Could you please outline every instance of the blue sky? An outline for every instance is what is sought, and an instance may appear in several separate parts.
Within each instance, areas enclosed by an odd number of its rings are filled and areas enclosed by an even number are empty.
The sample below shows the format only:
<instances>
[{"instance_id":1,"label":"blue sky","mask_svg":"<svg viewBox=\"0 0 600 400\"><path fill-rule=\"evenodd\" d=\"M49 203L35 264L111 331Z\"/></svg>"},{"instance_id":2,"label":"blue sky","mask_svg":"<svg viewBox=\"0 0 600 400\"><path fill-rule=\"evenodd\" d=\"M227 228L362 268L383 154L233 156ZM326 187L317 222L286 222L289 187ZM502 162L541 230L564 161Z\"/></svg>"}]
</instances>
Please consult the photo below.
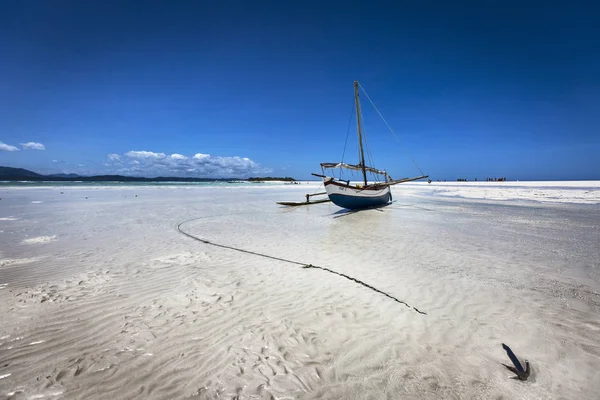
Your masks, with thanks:
<instances>
[{"instance_id":1,"label":"blue sky","mask_svg":"<svg viewBox=\"0 0 600 400\"><path fill-rule=\"evenodd\" d=\"M353 99L352 82L359 80L402 142L396 141L363 96L362 101L368 142L376 167L387 169L394 178L419 175L410 157L433 179L504 177L511 179L600 179L600 7L590 2L443 1L301 2L271 1L7 1L0 2L0 165L22 167L41 172L112 173L149 176L233 176L282 175L305 179L319 170L319 163L341 161ZM356 128L353 122L344 161L356 162Z\"/></svg>"}]
</instances>

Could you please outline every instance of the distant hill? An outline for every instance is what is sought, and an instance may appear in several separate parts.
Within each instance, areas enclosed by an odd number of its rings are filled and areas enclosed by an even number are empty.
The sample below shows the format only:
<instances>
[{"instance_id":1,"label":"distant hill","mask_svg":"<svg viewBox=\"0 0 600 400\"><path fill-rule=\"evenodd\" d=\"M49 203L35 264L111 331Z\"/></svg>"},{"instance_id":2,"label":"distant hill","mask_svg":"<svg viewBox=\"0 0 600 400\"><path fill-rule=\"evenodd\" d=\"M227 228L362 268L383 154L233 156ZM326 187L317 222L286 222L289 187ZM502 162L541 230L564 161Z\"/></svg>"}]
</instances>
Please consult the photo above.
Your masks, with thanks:
<instances>
[{"instance_id":1,"label":"distant hill","mask_svg":"<svg viewBox=\"0 0 600 400\"><path fill-rule=\"evenodd\" d=\"M120 175L108 175L82 176L75 174L59 174L43 175L25 169L0 166L0 181L68 181L105 182L193 182L236 181L249 181L254 182L258 181L277 180L293 181L293 178L274 178L270 177L266 178L251 178L247 179L231 178L209 178L175 177L158 177L152 178L124 176Z\"/></svg>"},{"instance_id":2,"label":"distant hill","mask_svg":"<svg viewBox=\"0 0 600 400\"><path fill-rule=\"evenodd\" d=\"M15 180L25 180L23 178L40 178L44 176L31 171L25 169L19 168L6 167L0 166L0 178L3 180L14 180L10 178L20 178Z\"/></svg>"},{"instance_id":3,"label":"distant hill","mask_svg":"<svg viewBox=\"0 0 600 400\"><path fill-rule=\"evenodd\" d=\"M81 176L77 174L71 173L69 174L55 174L47 175L47 177L58 178L80 178Z\"/></svg>"}]
</instances>

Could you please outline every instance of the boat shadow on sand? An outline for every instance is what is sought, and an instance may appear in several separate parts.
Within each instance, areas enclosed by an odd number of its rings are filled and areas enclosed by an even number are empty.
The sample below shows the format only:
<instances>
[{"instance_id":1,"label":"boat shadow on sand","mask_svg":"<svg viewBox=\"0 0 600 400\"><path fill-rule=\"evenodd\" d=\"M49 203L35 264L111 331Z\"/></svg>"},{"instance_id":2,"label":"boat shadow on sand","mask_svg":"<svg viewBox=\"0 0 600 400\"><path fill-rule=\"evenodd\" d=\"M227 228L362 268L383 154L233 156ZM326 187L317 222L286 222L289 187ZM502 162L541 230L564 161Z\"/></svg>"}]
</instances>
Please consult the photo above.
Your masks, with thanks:
<instances>
[{"instance_id":1,"label":"boat shadow on sand","mask_svg":"<svg viewBox=\"0 0 600 400\"><path fill-rule=\"evenodd\" d=\"M384 212L384 209L393 205L393 202L387 204L376 206L358 209L341 209L329 215L334 218L338 218L350 215L361 212L371 211L375 211Z\"/></svg>"},{"instance_id":2,"label":"boat shadow on sand","mask_svg":"<svg viewBox=\"0 0 600 400\"><path fill-rule=\"evenodd\" d=\"M404 208L416 208L427 211L436 211L433 209L417 206L410 204L403 204L397 203L395 201L382 205L376 206L360 209L342 209L328 215L334 218L338 218L354 214L360 212L373 211L386 212L386 209L389 210Z\"/></svg>"}]
</instances>

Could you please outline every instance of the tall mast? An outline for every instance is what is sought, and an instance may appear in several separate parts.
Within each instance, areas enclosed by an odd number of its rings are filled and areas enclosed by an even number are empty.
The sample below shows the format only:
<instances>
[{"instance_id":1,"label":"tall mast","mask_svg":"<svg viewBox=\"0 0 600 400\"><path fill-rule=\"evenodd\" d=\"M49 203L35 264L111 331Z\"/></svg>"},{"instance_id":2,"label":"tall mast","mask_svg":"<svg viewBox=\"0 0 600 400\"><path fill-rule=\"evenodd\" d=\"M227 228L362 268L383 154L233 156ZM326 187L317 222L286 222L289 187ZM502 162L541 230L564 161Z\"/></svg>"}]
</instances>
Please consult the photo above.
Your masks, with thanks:
<instances>
[{"instance_id":1,"label":"tall mast","mask_svg":"<svg viewBox=\"0 0 600 400\"><path fill-rule=\"evenodd\" d=\"M359 88L358 81L354 81L355 100L357 121L358 140L359 144L360 156L360 164L362 168L364 183L365 187L367 184L367 179L365 165L363 146L362 142L361 123L361 114L359 98Z\"/></svg>"}]
</instances>

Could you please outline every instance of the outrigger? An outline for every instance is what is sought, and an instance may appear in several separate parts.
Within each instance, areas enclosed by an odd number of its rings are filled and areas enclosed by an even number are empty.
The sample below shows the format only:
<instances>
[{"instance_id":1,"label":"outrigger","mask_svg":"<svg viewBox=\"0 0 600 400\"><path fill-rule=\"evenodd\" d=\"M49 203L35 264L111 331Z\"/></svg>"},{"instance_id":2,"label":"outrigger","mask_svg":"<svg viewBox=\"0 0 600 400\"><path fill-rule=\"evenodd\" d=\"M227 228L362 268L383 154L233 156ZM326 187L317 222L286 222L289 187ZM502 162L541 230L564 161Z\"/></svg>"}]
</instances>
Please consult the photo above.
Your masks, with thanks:
<instances>
[{"instance_id":1,"label":"outrigger","mask_svg":"<svg viewBox=\"0 0 600 400\"><path fill-rule=\"evenodd\" d=\"M359 164L349 164L341 162L320 164L323 174L311 174L322 179L326 192L309 195L307 193L305 202L278 202L277 204L292 206L313 204L331 201L338 206L347 209L361 209L382 206L392 201L391 185L429 178L417 167L422 175L414 178L406 178L394 180L385 170L381 170L365 164L365 159L363 147L362 120L362 114L359 97L359 89L360 85L358 81L354 81L354 92L357 128L359 153ZM349 180L345 180L325 175L326 170L339 168L362 172L362 184L351 184ZM367 177L367 172L384 178L383 182L376 181L369 184ZM328 200L322 200L310 201L310 196L328 194ZM395 137L395 135L384 118L385 123ZM371 101L381 118L383 118L377 109Z\"/></svg>"},{"instance_id":2,"label":"outrigger","mask_svg":"<svg viewBox=\"0 0 600 400\"><path fill-rule=\"evenodd\" d=\"M363 184L351 185L349 181L334 178L334 177L318 174L311 174L313 175L322 178L327 193L330 200L339 207L350 209L360 209L381 206L393 201L390 186L401 183L427 178L429 177L424 174L418 177L393 180L385 170L380 170L365 164L365 160L363 146L362 123L362 115L359 97L359 84L356 80L354 83L354 92L356 113L359 154L360 159L358 165L346 164L341 162L337 163L320 163L324 174L326 169L342 168L352 170L357 170L362 172ZM379 182L369 183L367 179L367 171L376 176L384 176L385 182Z\"/></svg>"},{"instance_id":3,"label":"outrigger","mask_svg":"<svg viewBox=\"0 0 600 400\"><path fill-rule=\"evenodd\" d=\"M297 206L323 203L332 201L329 198L321 199L310 201L310 197L314 196L323 195L327 194L327 192L320 192L318 193L310 194L306 194L306 201L302 202L278 202L276 203L280 205L291 206Z\"/></svg>"}]
</instances>

